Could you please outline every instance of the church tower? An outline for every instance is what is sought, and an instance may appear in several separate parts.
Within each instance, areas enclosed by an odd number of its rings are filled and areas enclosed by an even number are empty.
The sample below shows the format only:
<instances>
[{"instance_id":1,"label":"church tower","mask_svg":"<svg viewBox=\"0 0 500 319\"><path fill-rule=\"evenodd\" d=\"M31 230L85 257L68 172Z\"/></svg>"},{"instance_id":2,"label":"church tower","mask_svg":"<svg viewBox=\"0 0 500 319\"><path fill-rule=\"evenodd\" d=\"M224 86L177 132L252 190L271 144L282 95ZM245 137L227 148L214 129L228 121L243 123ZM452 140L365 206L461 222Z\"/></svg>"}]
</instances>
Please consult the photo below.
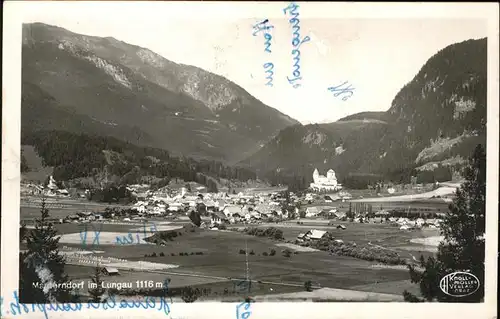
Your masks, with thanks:
<instances>
[{"instance_id":1,"label":"church tower","mask_svg":"<svg viewBox=\"0 0 500 319\"><path fill-rule=\"evenodd\" d=\"M313 173L313 179L314 183L317 183L319 178L319 172L317 168L316 168Z\"/></svg>"}]
</instances>

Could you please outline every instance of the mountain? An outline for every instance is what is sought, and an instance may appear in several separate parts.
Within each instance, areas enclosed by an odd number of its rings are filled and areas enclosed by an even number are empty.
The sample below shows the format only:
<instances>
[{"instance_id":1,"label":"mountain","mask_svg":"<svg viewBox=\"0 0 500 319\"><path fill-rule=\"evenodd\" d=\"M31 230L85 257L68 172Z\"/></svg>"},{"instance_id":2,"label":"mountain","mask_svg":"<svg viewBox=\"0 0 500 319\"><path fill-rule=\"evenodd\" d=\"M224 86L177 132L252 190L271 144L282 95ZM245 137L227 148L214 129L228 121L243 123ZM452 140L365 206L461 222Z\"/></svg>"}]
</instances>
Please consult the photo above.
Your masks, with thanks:
<instances>
[{"instance_id":1,"label":"mountain","mask_svg":"<svg viewBox=\"0 0 500 319\"><path fill-rule=\"evenodd\" d=\"M297 125L283 129L276 137L260 150L241 163L257 169L260 175L304 176L309 179L315 167L322 170L332 167L343 180L354 175L375 176L380 179L408 181L409 177L416 174L420 181L448 178L450 173L458 171L477 143L486 144L486 83L487 39L466 41L448 46L431 57L412 80L399 91L387 112L368 112L351 115L333 123L301 126Z\"/></svg>"},{"instance_id":2,"label":"mountain","mask_svg":"<svg viewBox=\"0 0 500 319\"><path fill-rule=\"evenodd\" d=\"M216 159L231 162L246 157L275 136L281 129L299 122L262 103L236 84L222 77L193 66L174 63L149 50L111 38L103 38L76 34L62 28L38 23L23 25L22 74L22 128L28 132L46 128L81 133L111 136L141 145L166 149L177 155Z\"/></svg>"}]
</instances>

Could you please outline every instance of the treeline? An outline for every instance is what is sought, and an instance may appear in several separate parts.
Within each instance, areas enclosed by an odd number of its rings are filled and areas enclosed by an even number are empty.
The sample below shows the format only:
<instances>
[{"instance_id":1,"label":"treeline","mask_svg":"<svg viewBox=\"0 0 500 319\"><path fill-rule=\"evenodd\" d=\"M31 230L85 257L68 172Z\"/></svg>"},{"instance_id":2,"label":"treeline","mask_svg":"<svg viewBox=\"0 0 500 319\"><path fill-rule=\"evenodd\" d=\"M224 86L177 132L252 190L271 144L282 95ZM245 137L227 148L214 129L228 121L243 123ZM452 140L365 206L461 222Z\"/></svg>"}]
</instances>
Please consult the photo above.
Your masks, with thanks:
<instances>
[{"instance_id":1,"label":"treeline","mask_svg":"<svg viewBox=\"0 0 500 319\"><path fill-rule=\"evenodd\" d=\"M92 177L104 172L109 175L121 176L123 183L134 183L139 181L141 176L148 175L160 178L180 178L186 181L193 181L198 182L214 190L217 185L213 178L245 181L256 179L256 174L251 170L244 168L226 166L217 161L201 160L197 161L187 157L175 157L170 155L168 151L149 147L140 147L111 137L93 136L82 134L77 134L61 131L39 131L35 132L23 132L22 145L32 145L43 160L45 165L54 167L53 175L56 180L69 180L82 177Z\"/></svg>"},{"instance_id":2,"label":"treeline","mask_svg":"<svg viewBox=\"0 0 500 319\"><path fill-rule=\"evenodd\" d=\"M361 174L357 175L348 175L341 179L341 183L344 188L353 189L364 189L368 188L369 185L375 185L381 181L382 177L379 175L368 175L370 174L364 175Z\"/></svg>"},{"instance_id":3,"label":"treeline","mask_svg":"<svg viewBox=\"0 0 500 319\"><path fill-rule=\"evenodd\" d=\"M133 197L131 193L125 186L121 186L117 187L113 185L100 189L92 189L88 195L88 199L100 202L115 203L120 203L127 204L133 201Z\"/></svg>"},{"instance_id":4,"label":"treeline","mask_svg":"<svg viewBox=\"0 0 500 319\"><path fill-rule=\"evenodd\" d=\"M422 171L410 168L393 171L383 175L367 174L348 175L341 179L341 182L344 188L353 189L366 189L370 187L380 190L381 185L383 185L388 182L395 182L399 184L408 184L412 183L412 177L416 178L416 183L423 184L448 181L452 180L453 170L459 169L456 167L444 166L438 163L438 166L432 170Z\"/></svg>"},{"instance_id":5,"label":"treeline","mask_svg":"<svg viewBox=\"0 0 500 319\"><path fill-rule=\"evenodd\" d=\"M418 171L416 174L417 179L417 183L429 183L449 181L452 179L453 173L451 168L439 165L438 167L431 171Z\"/></svg>"},{"instance_id":6,"label":"treeline","mask_svg":"<svg viewBox=\"0 0 500 319\"><path fill-rule=\"evenodd\" d=\"M276 172L276 169L265 174L264 179L268 180L272 186L276 186L281 185L287 186L289 191L298 192L307 189L309 186L309 184L305 176L305 175L288 174L285 172Z\"/></svg>"}]
</instances>

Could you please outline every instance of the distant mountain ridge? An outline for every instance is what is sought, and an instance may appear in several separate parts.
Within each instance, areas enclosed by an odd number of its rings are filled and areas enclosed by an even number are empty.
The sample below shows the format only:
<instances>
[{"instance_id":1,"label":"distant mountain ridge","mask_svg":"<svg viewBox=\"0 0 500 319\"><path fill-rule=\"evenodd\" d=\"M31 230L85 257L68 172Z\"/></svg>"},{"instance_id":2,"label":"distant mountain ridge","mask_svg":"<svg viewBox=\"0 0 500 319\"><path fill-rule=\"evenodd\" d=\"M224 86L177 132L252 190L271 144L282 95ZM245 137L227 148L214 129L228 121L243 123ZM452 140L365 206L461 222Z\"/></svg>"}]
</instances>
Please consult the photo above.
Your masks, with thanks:
<instances>
[{"instance_id":1,"label":"distant mountain ridge","mask_svg":"<svg viewBox=\"0 0 500 319\"><path fill-rule=\"evenodd\" d=\"M360 120L364 120L369 121L367 120L376 121L385 121L387 120L387 116L386 112L362 112L358 113L352 114L338 120L336 122L345 121Z\"/></svg>"},{"instance_id":2,"label":"distant mountain ridge","mask_svg":"<svg viewBox=\"0 0 500 319\"><path fill-rule=\"evenodd\" d=\"M270 143L241 163L259 170L259 174L276 176L277 172L289 176L304 176L310 179L314 168L324 169L333 168L342 179L354 174L378 175L382 178L408 181L410 176L440 169L444 167L453 171L458 171L477 143L485 144L486 132L486 64L487 58L486 47L487 39L478 40L470 40L448 46L431 57L410 83L404 86L395 97L388 112L366 112L351 115L330 124L300 125L285 128Z\"/></svg>"},{"instance_id":3,"label":"distant mountain ridge","mask_svg":"<svg viewBox=\"0 0 500 319\"><path fill-rule=\"evenodd\" d=\"M62 28L38 23L23 25L23 106L22 119L23 129L30 131L45 127L73 132L113 136L136 144L164 148L176 154L234 162L253 152L275 136L281 129L299 122L264 104L234 83L222 77L196 67L174 63L149 50L111 38L103 38L76 34Z\"/></svg>"}]
</instances>

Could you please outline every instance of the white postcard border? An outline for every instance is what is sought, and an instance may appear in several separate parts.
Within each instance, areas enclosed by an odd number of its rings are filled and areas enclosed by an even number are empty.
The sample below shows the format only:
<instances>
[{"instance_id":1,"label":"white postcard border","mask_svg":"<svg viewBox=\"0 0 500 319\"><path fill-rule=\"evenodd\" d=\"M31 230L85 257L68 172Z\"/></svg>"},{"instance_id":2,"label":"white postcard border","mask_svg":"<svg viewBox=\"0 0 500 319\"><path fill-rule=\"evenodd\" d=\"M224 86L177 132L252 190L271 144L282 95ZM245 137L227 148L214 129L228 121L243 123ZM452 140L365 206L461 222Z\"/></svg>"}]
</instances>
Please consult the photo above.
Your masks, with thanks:
<instances>
[{"instance_id":1,"label":"white postcard border","mask_svg":"<svg viewBox=\"0 0 500 319\"><path fill-rule=\"evenodd\" d=\"M486 262L485 303L480 304L406 303L319 303L253 303L250 319L293 318L424 318L496 318L498 211L498 139L499 133L498 46L498 3L437 3L433 4L411 3L370 4L366 3L300 3L309 10L301 12L302 18L409 18L460 18L483 19L488 21L488 82L487 129L487 183ZM32 10L33 4L40 5L39 1L31 2L27 1L17 2L4 2L3 42L2 134L2 185L1 204L2 214L1 237L1 289L5 310L12 299L12 292L18 289L18 273L20 184L20 121L21 99L21 25L25 11ZM218 18L239 19L265 15L271 18L277 16L285 3L273 3L221 2L217 3L185 2L166 3L136 2L87 2L88 7L120 6L126 8L131 15L135 6L150 6L152 10L164 9L168 6L168 11L197 18ZM235 304L225 303L201 303L190 304L176 303L171 305L171 318L214 318L218 319L235 318ZM164 318L165 315L155 310L140 310L134 309L113 311L89 310L72 313L50 312L49 318L89 317L108 318L118 316L125 318ZM43 4L57 8L70 9L72 3L57 1ZM28 318L42 318L42 314L38 312L21 316ZM5 318L13 317L4 313Z\"/></svg>"}]
</instances>

